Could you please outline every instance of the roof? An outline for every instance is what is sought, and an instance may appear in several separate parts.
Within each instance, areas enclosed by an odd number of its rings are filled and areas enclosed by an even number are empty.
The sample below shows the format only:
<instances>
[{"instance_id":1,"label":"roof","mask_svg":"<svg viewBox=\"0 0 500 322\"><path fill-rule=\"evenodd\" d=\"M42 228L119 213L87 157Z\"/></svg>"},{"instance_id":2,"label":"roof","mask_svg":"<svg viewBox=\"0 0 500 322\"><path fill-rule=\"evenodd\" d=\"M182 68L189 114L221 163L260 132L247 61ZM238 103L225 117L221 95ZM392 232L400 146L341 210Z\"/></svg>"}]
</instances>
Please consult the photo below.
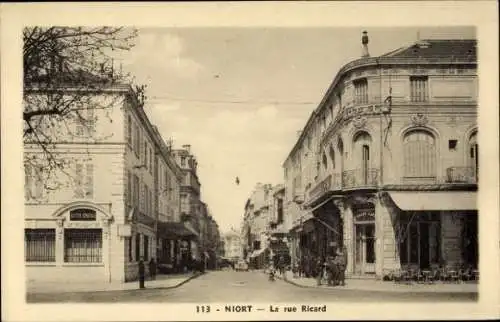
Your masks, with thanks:
<instances>
[{"instance_id":1,"label":"roof","mask_svg":"<svg viewBox=\"0 0 500 322\"><path fill-rule=\"evenodd\" d=\"M434 60L441 60L443 63L457 61L460 63L469 62L477 62L477 41L474 39L428 39L426 40L420 40L407 46L401 47L377 57L360 58L352 61L341 67L318 105L312 112L303 128L300 135L282 165L286 167L286 164L298 149L306 136L309 128L318 113L324 106L328 100L332 92L345 73L356 68L365 67L370 65L376 65L383 63L391 65L399 61L406 63L413 60L417 61Z\"/></svg>"},{"instance_id":2,"label":"roof","mask_svg":"<svg viewBox=\"0 0 500 322\"><path fill-rule=\"evenodd\" d=\"M477 41L473 39L430 39L426 40L420 40L408 46L405 46L379 56L382 57L407 58L464 58L476 60L477 58Z\"/></svg>"}]
</instances>

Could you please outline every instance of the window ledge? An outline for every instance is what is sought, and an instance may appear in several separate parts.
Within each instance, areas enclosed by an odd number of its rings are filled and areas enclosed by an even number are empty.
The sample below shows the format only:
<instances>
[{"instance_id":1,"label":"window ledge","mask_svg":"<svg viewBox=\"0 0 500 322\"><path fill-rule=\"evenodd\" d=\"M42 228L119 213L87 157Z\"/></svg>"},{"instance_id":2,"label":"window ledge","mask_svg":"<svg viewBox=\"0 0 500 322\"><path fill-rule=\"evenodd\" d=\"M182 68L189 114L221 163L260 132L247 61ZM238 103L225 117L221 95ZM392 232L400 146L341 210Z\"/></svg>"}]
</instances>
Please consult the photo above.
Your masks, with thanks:
<instances>
[{"instance_id":1,"label":"window ledge","mask_svg":"<svg viewBox=\"0 0 500 322\"><path fill-rule=\"evenodd\" d=\"M57 263L55 262L25 262L25 266L28 267L32 266L35 267L41 267L45 266L48 267L52 267L57 266Z\"/></svg>"},{"instance_id":2,"label":"window ledge","mask_svg":"<svg viewBox=\"0 0 500 322\"><path fill-rule=\"evenodd\" d=\"M104 263L68 263L66 263L66 262L61 265L64 267L104 267Z\"/></svg>"}]
</instances>

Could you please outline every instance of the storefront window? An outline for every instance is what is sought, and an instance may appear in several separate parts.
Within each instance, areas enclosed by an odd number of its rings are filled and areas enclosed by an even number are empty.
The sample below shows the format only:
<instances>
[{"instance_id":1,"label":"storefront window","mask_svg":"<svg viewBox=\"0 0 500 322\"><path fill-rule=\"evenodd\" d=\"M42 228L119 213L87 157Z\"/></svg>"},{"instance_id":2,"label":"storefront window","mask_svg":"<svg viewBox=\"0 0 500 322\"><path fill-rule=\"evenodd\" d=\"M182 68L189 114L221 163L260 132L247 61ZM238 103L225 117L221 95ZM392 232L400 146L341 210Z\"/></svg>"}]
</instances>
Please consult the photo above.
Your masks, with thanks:
<instances>
[{"instance_id":1,"label":"storefront window","mask_svg":"<svg viewBox=\"0 0 500 322\"><path fill-rule=\"evenodd\" d=\"M55 262L55 229L25 229L25 260L28 262Z\"/></svg>"},{"instance_id":2,"label":"storefront window","mask_svg":"<svg viewBox=\"0 0 500 322\"><path fill-rule=\"evenodd\" d=\"M102 262L102 229L65 229L64 234L64 240L65 262L97 263Z\"/></svg>"}]
</instances>

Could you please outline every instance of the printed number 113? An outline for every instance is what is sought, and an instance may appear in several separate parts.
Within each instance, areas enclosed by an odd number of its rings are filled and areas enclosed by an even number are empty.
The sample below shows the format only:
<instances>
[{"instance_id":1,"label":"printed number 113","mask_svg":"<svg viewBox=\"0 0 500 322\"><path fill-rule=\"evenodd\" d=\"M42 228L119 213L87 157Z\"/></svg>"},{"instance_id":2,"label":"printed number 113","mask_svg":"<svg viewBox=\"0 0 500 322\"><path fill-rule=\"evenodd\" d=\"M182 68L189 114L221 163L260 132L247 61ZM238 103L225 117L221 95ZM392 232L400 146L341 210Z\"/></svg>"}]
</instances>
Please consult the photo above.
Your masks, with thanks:
<instances>
[{"instance_id":1,"label":"printed number 113","mask_svg":"<svg viewBox=\"0 0 500 322\"><path fill-rule=\"evenodd\" d=\"M199 313L209 313L210 311L210 306L206 305L201 305L203 306L196 306L196 312Z\"/></svg>"}]
</instances>

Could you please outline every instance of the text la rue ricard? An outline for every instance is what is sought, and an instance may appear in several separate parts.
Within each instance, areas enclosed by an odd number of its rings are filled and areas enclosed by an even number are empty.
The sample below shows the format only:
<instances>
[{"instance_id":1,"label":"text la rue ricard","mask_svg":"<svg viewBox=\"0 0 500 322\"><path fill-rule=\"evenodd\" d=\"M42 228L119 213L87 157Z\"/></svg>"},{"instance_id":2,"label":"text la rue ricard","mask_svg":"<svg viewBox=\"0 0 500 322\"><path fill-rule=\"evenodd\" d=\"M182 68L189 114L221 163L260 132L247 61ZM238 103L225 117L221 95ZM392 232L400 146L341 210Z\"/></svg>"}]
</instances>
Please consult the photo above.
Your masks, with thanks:
<instances>
[{"instance_id":1,"label":"text la rue ricard","mask_svg":"<svg viewBox=\"0 0 500 322\"><path fill-rule=\"evenodd\" d=\"M213 312L240 313L249 313L259 311L292 313L297 312L327 312L327 305L270 305L267 307L252 305L225 305L221 307L212 307L209 305L201 305L196 307L196 313L209 313Z\"/></svg>"}]
</instances>

